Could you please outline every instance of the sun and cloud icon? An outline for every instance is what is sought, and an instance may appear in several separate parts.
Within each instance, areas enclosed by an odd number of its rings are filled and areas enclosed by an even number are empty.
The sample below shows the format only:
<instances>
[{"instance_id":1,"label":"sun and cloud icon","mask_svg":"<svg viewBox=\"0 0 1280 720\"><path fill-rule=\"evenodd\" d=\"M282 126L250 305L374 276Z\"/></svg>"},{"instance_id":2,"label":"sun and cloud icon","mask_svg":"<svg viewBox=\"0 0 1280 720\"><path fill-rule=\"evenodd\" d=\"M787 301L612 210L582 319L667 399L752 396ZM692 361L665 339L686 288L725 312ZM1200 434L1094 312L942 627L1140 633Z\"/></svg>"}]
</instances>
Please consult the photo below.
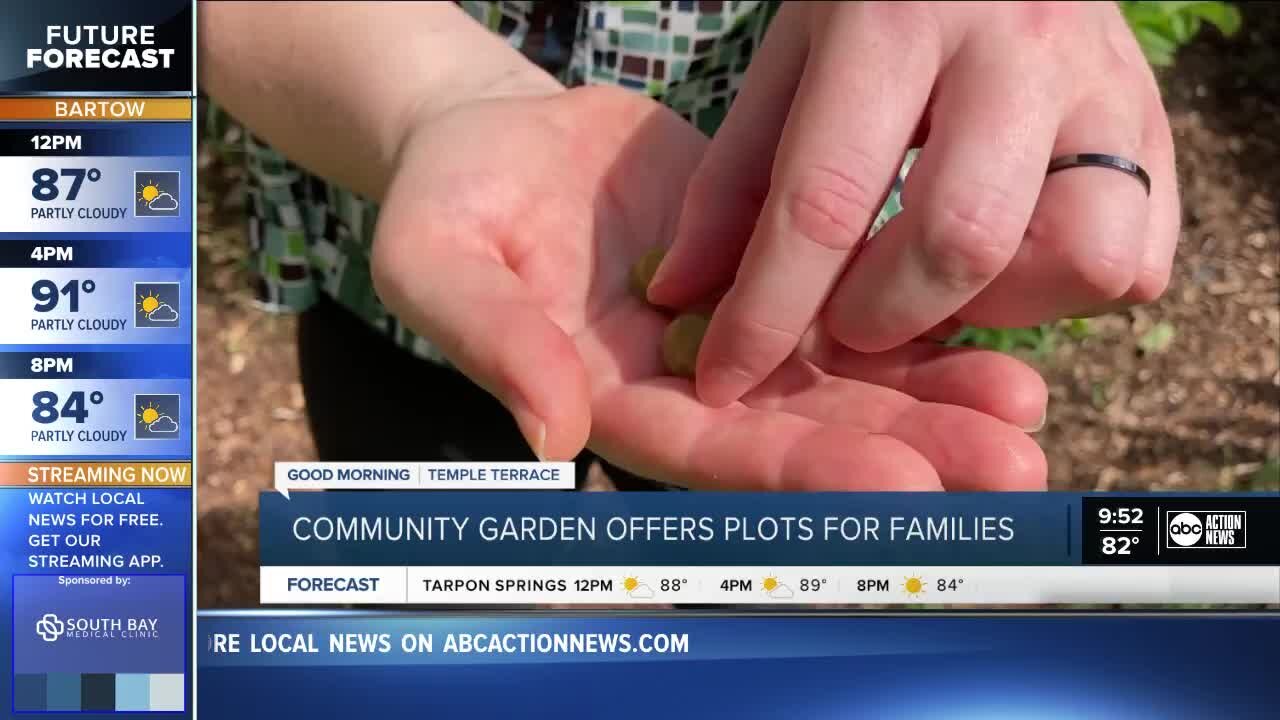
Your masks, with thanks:
<instances>
[{"instance_id":1,"label":"sun and cloud icon","mask_svg":"<svg viewBox=\"0 0 1280 720\"><path fill-rule=\"evenodd\" d=\"M134 317L135 326L141 328L174 326L180 321L180 315L178 309L180 297L180 287L178 283L170 282L140 282L135 284L136 303Z\"/></svg>"},{"instance_id":2,"label":"sun and cloud icon","mask_svg":"<svg viewBox=\"0 0 1280 720\"><path fill-rule=\"evenodd\" d=\"M139 439L164 438L171 438L179 432L179 424L176 418L179 414L179 396L174 394L135 395L135 405L137 409L135 424L135 437Z\"/></svg>"},{"instance_id":3,"label":"sun and cloud icon","mask_svg":"<svg viewBox=\"0 0 1280 720\"><path fill-rule=\"evenodd\" d=\"M178 322L178 313L173 307L155 295L149 294L139 298L139 309L147 319L153 322Z\"/></svg>"},{"instance_id":4,"label":"sun and cloud icon","mask_svg":"<svg viewBox=\"0 0 1280 720\"><path fill-rule=\"evenodd\" d=\"M652 599L654 596L654 591L649 585L641 582L637 576L626 576L623 581L623 588L631 599Z\"/></svg>"},{"instance_id":5,"label":"sun and cloud icon","mask_svg":"<svg viewBox=\"0 0 1280 720\"><path fill-rule=\"evenodd\" d=\"M147 203L149 209L153 210L178 210L178 205L177 201L169 192L161 192L153 199ZM148 189L154 190L154 186L148 186Z\"/></svg>"},{"instance_id":6,"label":"sun and cloud icon","mask_svg":"<svg viewBox=\"0 0 1280 720\"><path fill-rule=\"evenodd\" d=\"M180 208L178 200L180 173L176 171L152 171L150 172L135 172L135 182L138 187L136 194L135 217L153 217L176 216Z\"/></svg>"},{"instance_id":7,"label":"sun and cloud icon","mask_svg":"<svg viewBox=\"0 0 1280 720\"><path fill-rule=\"evenodd\" d=\"M774 575L769 575L763 579L762 586L766 594L773 599L790 599L794 597L794 592L790 586L782 582Z\"/></svg>"}]
</instances>

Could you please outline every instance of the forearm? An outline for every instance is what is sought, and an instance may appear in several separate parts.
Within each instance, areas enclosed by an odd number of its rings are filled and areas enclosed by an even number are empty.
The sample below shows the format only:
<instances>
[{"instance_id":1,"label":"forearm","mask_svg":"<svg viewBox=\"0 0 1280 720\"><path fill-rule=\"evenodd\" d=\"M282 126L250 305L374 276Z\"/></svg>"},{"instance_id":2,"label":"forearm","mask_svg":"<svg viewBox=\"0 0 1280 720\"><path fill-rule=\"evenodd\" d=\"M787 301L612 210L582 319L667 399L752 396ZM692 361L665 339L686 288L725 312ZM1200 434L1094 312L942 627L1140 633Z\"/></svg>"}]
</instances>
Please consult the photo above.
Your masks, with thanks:
<instances>
[{"instance_id":1,"label":"forearm","mask_svg":"<svg viewBox=\"0 0 1280 720\"><path fill-rule=\"evenodd\" d=\"M202 2L199 7L200 81L202 89L249 128L299 165L374 199L381 199L399 150L410 130L430 117L467 102L492 97L551 94L561 88L557 81L451 3L272 3Z\"/></svg>"}]
</instances>

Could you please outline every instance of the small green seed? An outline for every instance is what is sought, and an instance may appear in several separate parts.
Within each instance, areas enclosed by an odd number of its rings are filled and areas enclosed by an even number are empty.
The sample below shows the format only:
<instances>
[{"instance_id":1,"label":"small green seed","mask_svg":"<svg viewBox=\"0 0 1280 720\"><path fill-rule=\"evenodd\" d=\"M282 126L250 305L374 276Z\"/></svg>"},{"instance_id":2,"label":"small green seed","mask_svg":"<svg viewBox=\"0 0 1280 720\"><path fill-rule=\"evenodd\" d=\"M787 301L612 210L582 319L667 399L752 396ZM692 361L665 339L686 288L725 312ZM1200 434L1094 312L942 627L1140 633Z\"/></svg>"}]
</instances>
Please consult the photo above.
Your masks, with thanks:
<instances>
[{"instance_id":1,"label":"small green seed","mask_svg":"<svg viewBox=\"0 0 1280 720\"><path fill-rule=\"evenodd\" d=\"M662 352L665 366L670 374L688 378L694 377L699 348L710 321L710 315L695 313L687 313L679 316L669 324L664 333Z\"/></svg>"},{"instance_id":2,"label":"small green seed","mask_svg":"<svg viewBox=\"0 0 1280 720\"><path fill-rule=\"evenodd\" d=\"M664 257L666 251L665 247L659 246L649 250L633 265L630 275L630 289L641 301L647 301L647 289Z\"/></svg>"}]
</instances>

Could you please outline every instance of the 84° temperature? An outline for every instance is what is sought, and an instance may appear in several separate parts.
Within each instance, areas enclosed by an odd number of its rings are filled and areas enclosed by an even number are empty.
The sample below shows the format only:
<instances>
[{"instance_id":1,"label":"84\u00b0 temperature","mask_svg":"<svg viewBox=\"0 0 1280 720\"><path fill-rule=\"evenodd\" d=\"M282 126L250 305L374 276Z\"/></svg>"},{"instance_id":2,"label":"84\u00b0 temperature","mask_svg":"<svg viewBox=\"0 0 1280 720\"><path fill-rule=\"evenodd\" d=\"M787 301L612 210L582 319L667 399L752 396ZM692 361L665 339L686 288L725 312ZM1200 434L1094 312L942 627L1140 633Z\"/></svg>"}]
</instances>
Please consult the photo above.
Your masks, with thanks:
<instances>
[{"instance_id":1,"label":"84\u00b0 temperature","mask_svg":"<svg viewBox=\"0 0 1280 720\"><path fill-rule=\"evenodd\" d=\"M64 402L59 405L60 399L58 395L51 391L40 391L33 395L34 408L32 412L32 419L36 422L42 424L51 424L62 418L73 419L77 424L86 422L89 412L89 405L101 405L104 399L103 393L99 391L92 391L87 395L88 403L86 405L86 393L82 391L74 391L69 394Z\"/></svg>"}]
</instances>

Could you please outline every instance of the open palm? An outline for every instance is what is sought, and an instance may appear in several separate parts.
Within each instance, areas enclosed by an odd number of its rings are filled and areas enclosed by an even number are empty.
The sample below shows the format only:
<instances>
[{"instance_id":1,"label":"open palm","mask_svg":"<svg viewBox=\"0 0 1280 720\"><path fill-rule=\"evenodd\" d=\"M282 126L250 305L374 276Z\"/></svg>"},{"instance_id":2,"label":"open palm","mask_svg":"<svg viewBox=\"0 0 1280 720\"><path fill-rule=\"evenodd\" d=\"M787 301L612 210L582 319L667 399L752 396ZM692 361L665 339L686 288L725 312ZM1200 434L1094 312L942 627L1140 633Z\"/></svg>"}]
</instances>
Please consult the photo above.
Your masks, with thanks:
<instances>
[{"instance_id":1,"label":"open palm","mask_svg":"<svg viewBox=\"0 0 1280 720\"><path fill-rule=\"evenodd\" d=\"M812 330L796 353L743 401L718 409L699 403L690 380L666 376L659 349L669 315L646 305L627 290L628 269L649 247L670 242L686 187L708 140L658 102L613 88L581 88L549 98L482 101L425 123L405 146L383 205L373 255L375 283L386 305L411 327L437 344L453 363L505 404L540 457L570 459L586 444L610 461L639 474L697 487L760 489L1041 489L1046 470L1040 449L1018 426L1035 425L1044 415L1045 387L1034 371L1006 356L915 342L875 356L853 353Z\"/></svg>"}]
</instances>

